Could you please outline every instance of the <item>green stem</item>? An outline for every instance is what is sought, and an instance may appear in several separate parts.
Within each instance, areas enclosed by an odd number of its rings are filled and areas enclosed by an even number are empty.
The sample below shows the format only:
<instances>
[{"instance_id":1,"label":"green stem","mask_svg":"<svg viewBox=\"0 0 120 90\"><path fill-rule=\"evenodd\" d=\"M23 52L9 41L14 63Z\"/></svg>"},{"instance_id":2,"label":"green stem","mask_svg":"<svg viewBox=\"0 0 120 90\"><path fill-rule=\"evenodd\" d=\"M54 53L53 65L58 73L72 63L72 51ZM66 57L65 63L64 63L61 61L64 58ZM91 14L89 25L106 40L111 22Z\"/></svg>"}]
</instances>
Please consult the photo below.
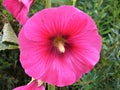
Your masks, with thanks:
<instances>
[{"instance_id":1,"label":"green stem","mask_svg":"<svg viewBox=\"0 0 120 90\"><path fill-rule=\"evenodd\" d=\"M46 8L50 8L51 6L51 0L46 0Z\"/></svg>"},{"instance_id":2,"label":"green stem","mask_svg":"<svg viewBox=\"0 0 120 90\"><path fill-rule=\"evenodd\" d=\"M73 0L73 6L75 6L77 0Z\"/></svg>"},{"instance_id":3,"label":"green stem","mask_svg":"<svg viewBox=\"0 0 120 90\"><path fill-rule=\"evenodd\" d=\"M55 86L49 85L48 86L48 90L55 90Z\"/></svg>"}]
</instances>

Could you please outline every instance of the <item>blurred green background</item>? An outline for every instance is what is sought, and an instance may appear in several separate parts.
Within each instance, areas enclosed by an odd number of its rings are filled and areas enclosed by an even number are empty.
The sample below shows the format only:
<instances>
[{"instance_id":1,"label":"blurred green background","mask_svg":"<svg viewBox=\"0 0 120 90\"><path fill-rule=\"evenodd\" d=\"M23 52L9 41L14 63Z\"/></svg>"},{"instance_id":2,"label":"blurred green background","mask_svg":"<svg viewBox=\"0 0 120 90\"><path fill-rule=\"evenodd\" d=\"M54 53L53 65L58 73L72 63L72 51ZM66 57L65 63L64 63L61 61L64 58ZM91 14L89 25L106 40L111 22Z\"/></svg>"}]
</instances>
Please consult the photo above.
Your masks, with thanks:
<instances>
[{"instance_id":1,"label":"blurred green background","mask_svg":"<svg viewBox=\"0 0 120 90\"><path fill-rule=\"evenodd\" d=\"M76 7L82 10L90 15L95 21L99 30L99 34L102 36L102 40L103 44L102 46L101 57L99 62L91 72L85 75L76 83L71 86L69 86L61 88L56 88L56 90L120 90L120 0L77 0L76 5ZM29 82L30 79L24 72L19 61L19 49L11 49L13 50L8 49L4 50L0 49L0 90L11 90L15 87L18 86L23 85ZM2 15L5 15L9 21L17 35L21 27L17 21L8 13L2 5L2 0L0 0L0 31L1 33L4 23L4 21ZM31 8L29 14L29 16L31 16L36 12L45 8L45 0L36 0L34 4ZM72 0L51 0L52 2L52 6L68 5L72 5Z\"/></svg>"}]
</instances>

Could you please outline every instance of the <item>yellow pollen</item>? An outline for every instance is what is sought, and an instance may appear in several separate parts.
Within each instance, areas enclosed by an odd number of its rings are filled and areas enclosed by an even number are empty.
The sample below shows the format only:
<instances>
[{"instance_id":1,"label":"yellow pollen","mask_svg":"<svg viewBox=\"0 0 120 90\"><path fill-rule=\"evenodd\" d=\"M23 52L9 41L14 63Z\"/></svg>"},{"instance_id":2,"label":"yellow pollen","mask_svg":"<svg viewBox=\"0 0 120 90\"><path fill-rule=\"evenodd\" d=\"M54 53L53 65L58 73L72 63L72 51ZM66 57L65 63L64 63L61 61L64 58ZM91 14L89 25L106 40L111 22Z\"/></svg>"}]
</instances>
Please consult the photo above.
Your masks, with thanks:
<instances>
[{"instance_id":1,"label":"yellow pollen","mask_svg":"<svg viewBox=\"0 0 120 90\"><path fill-rule=\"evenodd\" d=\"M58 37L54 39L53 43L55 47L57 47L60 52L62 53L66 52L65 51L64 43L65 41L62 37Z\"/></svg>"},{"instance_id":2,"label":"yellow pollen","mask_svg":"<svg viewBox=\"0 0 120 90\"><path fill-rule=\"evenodd\" d=\"M61 42L60 41L56 47L58 48L61 53L64 53L65 52L65 48L63 43Z\"/></svg>"}]
</instances>

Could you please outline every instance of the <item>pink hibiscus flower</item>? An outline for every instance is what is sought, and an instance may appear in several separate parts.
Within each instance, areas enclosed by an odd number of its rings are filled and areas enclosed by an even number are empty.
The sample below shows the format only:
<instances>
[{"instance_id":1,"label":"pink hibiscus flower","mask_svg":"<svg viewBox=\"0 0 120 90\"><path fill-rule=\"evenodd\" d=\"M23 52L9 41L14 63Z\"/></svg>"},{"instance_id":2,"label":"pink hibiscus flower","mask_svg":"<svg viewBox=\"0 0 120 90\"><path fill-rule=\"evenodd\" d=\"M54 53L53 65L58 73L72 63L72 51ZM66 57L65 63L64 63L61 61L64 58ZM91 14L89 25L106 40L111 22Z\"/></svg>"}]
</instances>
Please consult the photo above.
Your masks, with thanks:
<instances>
[{"instance_id":1,"label":"pink hibiscus flower","mask_svg":"<svg viewBox=\"0 0 120 90\"><path fill-rule=\"evenodd\" d=\"M21 25L25 24L25 23L28 19L28 15L27 17L29 10L29 9L32 4L34 0L3 0L3 4L8 11L19 21Z\"/></svg>"},{"instance_id":2,"label":"pink hibiscus flower","mask_svg":"<svg viewBox=\"0 0 120 90\"><path fill-rule=\"evenodd\" d=\"M38 87L38 82L36 80L30 83L30 84L18 87L12 90L45 90L44 86L43 85L39 86Z\"/></svg>"},{"instance_id":3,"label":"pink hibiscus flower","mask_svg":"<svg viewBox=\"0 0 120 90\"><path fill-rule=\"evenodd\" d=\"M98 33L97 28L92 18L82 11L72 6L60 6L60 7L45 9L41 11L36 13L35 15L31 17L23 27L19 34L19 38L20 50L21 51L20 56L20 60L23 67L28 75L37 79L41 79L43 81L60 87L73 84L75 82L81 78L84 74L89 72L95 65L99 60L100 57L101 43L102 45L101 38Z\"/></svg>"}]
</instances>

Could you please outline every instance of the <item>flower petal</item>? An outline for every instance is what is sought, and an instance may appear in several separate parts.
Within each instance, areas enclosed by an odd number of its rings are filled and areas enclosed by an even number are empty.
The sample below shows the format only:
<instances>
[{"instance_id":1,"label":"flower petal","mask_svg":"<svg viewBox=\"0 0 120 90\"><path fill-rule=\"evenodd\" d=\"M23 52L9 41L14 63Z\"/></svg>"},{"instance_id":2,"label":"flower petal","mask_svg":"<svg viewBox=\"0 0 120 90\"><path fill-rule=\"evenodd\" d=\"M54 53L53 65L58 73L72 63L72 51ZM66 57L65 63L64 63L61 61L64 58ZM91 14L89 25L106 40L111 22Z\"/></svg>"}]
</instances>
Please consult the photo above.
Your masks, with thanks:
<instances>
[{"instance_id":1,"label":"flower petal","mask_svg":"<svg viewBox=\"0 0 120 90\"><path fill-rule=\"evenodd\" d=\"M14 89L12 90L45 90L44 86L42 85L38 87L37 85L38 85L36 81L33 82L28 85L21 86Z\"/></svg>"},{"instance_id":2,"label":"flower petal","mask_svg":"<svg viewBox=\"0 0 120 90\"><path fill-rule=\"evenodd\" d=\"M33 1L34 0L21 0L21 2L18 0L3 0L3 4L8 11L19 21L21 25L25 24L25 23L28 19L28 15L27 17L29 10L29 9Z\"/></svg>"},{"instance_id":3,"label":"flower petal","mask_svg":"<svg viewBox=\"0 0 120 90\"><path fill-rule=\"evenodd\" d=\"M50 84L52 84L58 86L63 86L70 85L74 83L81 78L81 76L90 71L99 60L100 56L101 45L102 43L101 38L98 33L97 28L94 22L91 18L90 16L79 10L74 7L70 6L60 6L62 7L55 8L45 9L37 13L30 19L27 22L23 27L19 34L19 41L21 53L20 56L20 60L23 67L28 75L37 79L39 79ZM62 36L65 40L65 45L64 43L65 51L65 52L61 54L57 50L53 45L52 40L53 37L57 37L58 36Z\"/></svg>"},{"instance_id":4,"label":"flower petal","mask_svg":"<svg viewBox=\"0 0 120 90\"><path fill-rule=\"evenodd\" d=\"M22 2L27 8L29 11L29 9L34 2L34 0L21 0Z\"/></svg>"},{"instance_id":5,"label":"flower petal","mask_svg":"<svg viewBox=\"0 0 120 90\"><path fill-rule=\"evenodd\" d=\"M42 38L44 38L51 36L55 34L60 33L64 31L67 23L68 20L69 22L69 18L76 12L79 12L78 9L74 8L71 6L60 6L62 7L55 8L51 8L45 9L37 13L31 18L30 18L25 26L25 30L24 31L26 38L31 39L29 40L40 41L41 39ZM39 37L40 37L41 37L40 39Z\"/></svg>"}]
</instances>

